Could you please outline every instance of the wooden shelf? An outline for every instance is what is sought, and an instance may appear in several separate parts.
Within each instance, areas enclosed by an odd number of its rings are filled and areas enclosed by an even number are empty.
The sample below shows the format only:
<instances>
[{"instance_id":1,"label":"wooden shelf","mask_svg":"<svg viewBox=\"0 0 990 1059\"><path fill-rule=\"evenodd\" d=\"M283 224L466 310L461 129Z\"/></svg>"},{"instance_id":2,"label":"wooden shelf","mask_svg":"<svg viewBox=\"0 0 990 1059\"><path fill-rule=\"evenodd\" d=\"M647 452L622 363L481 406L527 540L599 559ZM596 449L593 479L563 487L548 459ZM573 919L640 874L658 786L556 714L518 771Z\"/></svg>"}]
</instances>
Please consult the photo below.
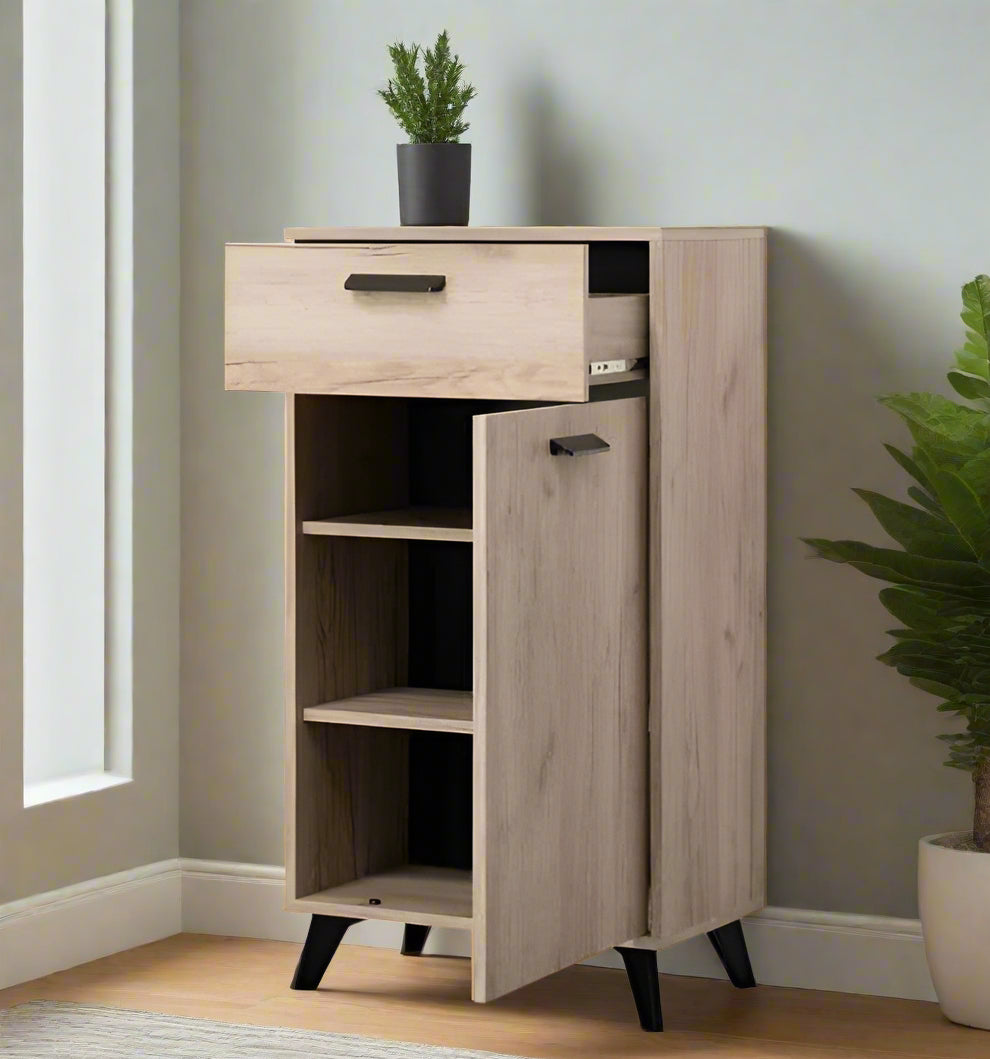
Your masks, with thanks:
<instances>
[{"instance_id":1,"label":"wooden shelf","mask_svg":"<svg viewBox=\"0 0 990 1059\"><path fill-rule=\"evenodd\" d=\"M415 865L405 865L385 872L374 874L306 896L294 904L298 910L322 914L460 928L470 928L472 921L472 876L470 871ZM371 899L377 899L381 904L368 904Z\"/></svg>"},{"instance_id":2,"label":"wooden shelf","mask_svg":"<svg viewBox=\"0 0 990 1059\"><path fill-rule=\"evenodd\" d=\"M447 732L473 733L473 694L468 691L442 690L403 687L386 689L306 708L303 712L304 720L311 722Z\"/></svg>"},{"instance_id":3,"label":"wooden shelf","mask_svg":"<svg viewBox=\"0 0 990 1059\"><path fill-rule=\"evenodd\" d=\"M328 519L303 521L303 534L338 536L472 542L472 517L470 509L449 508L411 507L400 509L340 516Z\"/></svg>"}]
</instances>

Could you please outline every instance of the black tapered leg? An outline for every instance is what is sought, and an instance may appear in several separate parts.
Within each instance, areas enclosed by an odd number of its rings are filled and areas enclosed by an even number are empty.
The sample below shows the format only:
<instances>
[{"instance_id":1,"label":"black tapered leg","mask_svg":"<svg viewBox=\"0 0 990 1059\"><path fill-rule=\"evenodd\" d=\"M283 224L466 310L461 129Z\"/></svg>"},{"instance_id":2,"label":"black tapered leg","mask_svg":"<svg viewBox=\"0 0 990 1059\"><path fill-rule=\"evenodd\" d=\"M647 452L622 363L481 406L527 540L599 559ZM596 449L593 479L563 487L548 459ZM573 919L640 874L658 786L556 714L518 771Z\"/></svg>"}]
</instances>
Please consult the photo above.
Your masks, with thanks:
<instances>
[{"instance_id":1,"label":"black tapered leg","mask_svg":"<svg viewBox=\"0 0 990 1059\"><path fill-rule=\"evenodd\" d=\"M663 1030L657 955L656 950L621 947L615 947L623 960L633 995L641 1027L644 1031L658 1032Z\"/></svg>"},{"instance_id":2,"label":"black tapered leg","mask_svg":"<svg viewBox=\"0 0 990 1059\"><path fill-rule=\"evenodd\" d=\"M738 988L756 987L756 983L749 957L741 922L737 920L708 933L708 938L725 969L732 984Z\"/></svg>"},{"instance_id":3,"label":"black tapered leg","mask_svg":"<svg viewBox=\"0 0 990 1059\"><path fill-rule=\"evenodd\" d=\"M313 914L310 926L290 987L295 990L316 990L348 928L361 920L352 918Z\"/></svg>"},{"instance_id":4,"label":"black tapered leg","mask_svg":"<svg viewBox=\"0 0 990 1059\"><path fill-rule=\"evenodd\" d=\"M414 956L421 956L426 942L431 930L430 926L415 924L405 924L401 951L401 955Z\"/></svg>"}]
</instances>

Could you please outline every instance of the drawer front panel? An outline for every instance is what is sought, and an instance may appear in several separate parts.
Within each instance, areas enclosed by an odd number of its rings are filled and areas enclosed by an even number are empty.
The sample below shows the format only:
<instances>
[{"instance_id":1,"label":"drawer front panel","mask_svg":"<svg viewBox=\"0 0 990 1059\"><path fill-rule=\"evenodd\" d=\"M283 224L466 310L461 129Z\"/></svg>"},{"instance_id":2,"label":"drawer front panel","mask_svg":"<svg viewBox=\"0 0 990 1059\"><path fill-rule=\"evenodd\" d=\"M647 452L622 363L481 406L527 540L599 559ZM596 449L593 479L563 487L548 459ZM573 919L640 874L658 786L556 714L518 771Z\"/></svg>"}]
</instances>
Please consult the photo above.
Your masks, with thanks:
<instances>
[{"instance_id":1,"label":"drawer front panel","mask_svg":"<svg viewBox=\"0 0 990 1059\"><path fill-rule=\"evenodd\" d=\"M350 394L586 401L585 314L587 298L587 246L579 244L384 244L228 245L226 252L225 380L228 389ZM395 285L403 290L376 289Z\"/></svg>"},{"instance_id":2,"label":"drawer front panel","mask_svg":"<svg viewBox=\"0 0 990 1059\"><path fill-rule=\"evenodd\" d=\"M474 422L474 882L473 999L487 1001L644 932L647 919L647 431L645 398L637 398L476 416Z\"/></svg>"}]
</instances>

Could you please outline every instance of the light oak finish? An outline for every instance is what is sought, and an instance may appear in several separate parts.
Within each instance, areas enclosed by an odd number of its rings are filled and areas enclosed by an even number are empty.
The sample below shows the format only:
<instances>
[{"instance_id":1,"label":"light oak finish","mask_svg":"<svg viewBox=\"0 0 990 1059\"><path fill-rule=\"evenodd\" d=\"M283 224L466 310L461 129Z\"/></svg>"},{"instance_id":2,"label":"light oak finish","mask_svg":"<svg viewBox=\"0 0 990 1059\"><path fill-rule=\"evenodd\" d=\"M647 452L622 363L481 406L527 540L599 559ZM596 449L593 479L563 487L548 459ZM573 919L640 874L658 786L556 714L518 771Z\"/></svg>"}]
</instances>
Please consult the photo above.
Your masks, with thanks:
<instances>
[{"instance_id":1,"label":"light oak finish","mask_svg":"<svg viewBox=\"0 0 990 1059\"><path fill-rule=\"evenodd\" d=\"M413 507L403 509L338 516L330 519L307 520L302 523L303 534L336 536L451 541L471 542L472 538L470 509Z\"/></svg>"},{"instance_id":2,"label":"light oak finish","mask_svg":"<svg viewBox=\"0 0 990 1059\"><path fill-rule=\"evenodd\" d=\"M471 692L404 687L387 689L308 708L303 711L304 720L311 722L445 732L473 733L473 697Z\"/></svg>"},{"instance_id":3,"label":"light oak finish","mask_svg":"<svg viewBox=\"0 0 990 1059\"><path fill-rule=\"evenodd\" d=\"M648 378L649 374L648 370L638 368L627 371L589 377L589 385L593 387L611 384L642 381Z\"/></svg>"},{"instance_id":4,"label":"light oak finish","mask_svg":"<svg viewBox=\"0 0 990 1059\"><path fill-rule=\"evenodd\" d=\"M407 678L407 545L401 541L311 537L301 533L301 521L345 512L404 506L408 501L408 478L405 460L406 411L401 402L292 396L286 399L285 591L286 781L285 785L287 901L319 891L404 862L408 854L407 800L408 732L309 724L303 719L306 707L405 683Z\"/></svg>"},{"instance_id":5,"label":"light oak finish","mask_svg":"<svg viewBox=\"0 0 990 1059\"><path fill-rule=\"evenodd\" d=\"M286 227L283 232L285 241L320 242L507 242L514 243L537 242L548 243L635 242L659 240L664 233L680 240L691 239L711 240L762 237L766 230L759 227L719 227L669 228L649 227L553 226L466 227L456 226L419 227L414 226L396 227Z\"/></svg>"},{"instance_id":6,"label":"light oak finish","mask_svg":"<svg viewBox=\"0 0 990 1059\"><path fill-rule=\"evenodd\" d=\"M587 365L593 360L646 355L645 295L588 297L587 245L532 243L378 243L374 244L228 244L226 251L225 358L227 388L321 393L573 401L587 400ZM356 292L343 289L349 273L445 274L446 289L432 293ZM600 337L606 352L601 356L594 343Z\"/></svg>"},{"instance_id":7,"label":"light oak finish","mask_svg":"<svg viewBox=\"0 0 990 1059\"><path fill-rule=\"evenodd\" d=\"M233 388L307 390L345 395L288 397L286 427L286 838L288 907L429 923L451 916L473 929L473 996L485 1002L617 943L664 946L739 918L765 903L766 232L759 228L288 229L286 244L227 247L227 384ZM474 542L474 689L440 705L409 684L409 558L430 547L415 541ZM415 729L474 733L473 874L403 876L409 852L409 751ZM464 503L455 460L409 454L410 428L422 430L416 396L585 402L592 385L594 402L474 416L474 512L409 508L412 476L417 497ZM438 294L344 292L349 272L445 274L448 286ZM596 432L613 446L608 453L578 458L549 456L549 437ZM589 378L589 362L648 355L650 368ZM650 399L607 400L609 384L649 378ZM382 906L367 906L367 886L385 872L396 886ZM435 459L437 490L423 487Z\"/></svg>"},{"instance_id":8,"label":"light oak finish","mask_svg":"<svg viewBox=\"0 0 990 1059\"><path fill-rule=\"evenodd\" d=\"M590 294L586 333L587 362L631 358L637 359L649 357L649 294Z\"/></svg>"},{"instance_id":9,"label":"light oak finish","mask_svg":"<svg viewBox=\"0 0 990 1059\"><path fill-rule=\"evenodd\" d=\"M652 249L653 366L651 370L650 583L652 879L650 933L661 947L735 919L765 905L766 471L766 242L764 233L698 239L666 231Z\"/></svg>"},{"instance_id":10,"label":"light oak finish","mask_svg":"<svg viewBox=\"0 0 990 1059\"><path fill-rule=\"evenodd\" d=\"M472 888L471 871L415 865L403 865L380 873L375 873L311 895L299 901L299 909L320 914L468 929L472 922ZM381 904L370 904L371 899L377 899Z\"/></svg>"},{"instance_id":11,"label":"light oak finish","mask_svg":"<svg viewBox=\"0 0 990 1059\"><path fill-rule=\"evenodd\" d=\"M435 957L411 959L393 951L342 944L318 992L293 992L287 987L300 950L297 944L202 935L180 935L0 992L0 1008L37 1000L56 1000L250 1024L317 1030L548 1059L654 1059L664 1056L701 1059L990 1059L990 1034L948 1023L932 1003L766 986L740 992L721 980L663 976L664 1034L643 1034L638 1025L623 971L580 966L567 969L485 1007L470 1003L470 961Z\"/></svg>"},{"instance_id":12,"label":"light oak finish","mask_svg":"<svg viewBox=\"0 0 990 1059\"><path fill-rule=\"evenodd\" d=\"M476 416L474 422L475 745L473 999L485 1002L646 930L647 882L647 561L646 557L647 425L645 398ZM549 438L594 432L610 444L610 452L579 458L549 455Z\"/></svg>"}]
</instances>

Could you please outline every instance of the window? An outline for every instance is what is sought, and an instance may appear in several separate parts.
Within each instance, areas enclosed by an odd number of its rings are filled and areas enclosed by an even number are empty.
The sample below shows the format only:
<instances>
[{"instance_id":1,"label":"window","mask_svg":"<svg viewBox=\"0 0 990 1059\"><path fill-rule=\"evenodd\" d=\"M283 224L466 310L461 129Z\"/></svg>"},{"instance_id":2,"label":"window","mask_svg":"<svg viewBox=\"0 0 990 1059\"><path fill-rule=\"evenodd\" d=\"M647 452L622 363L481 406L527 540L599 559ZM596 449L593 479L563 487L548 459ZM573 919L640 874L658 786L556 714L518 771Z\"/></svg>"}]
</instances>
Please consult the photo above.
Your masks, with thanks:
<instances>
[{"instance_id":1,"label":"window","mask_svg":"<svg viewBox=\"0 0 990 1059\"><path fill-rule=\"evenodd\" d=\"M122 782L130 775L131 539L130 535L131 171L130 10L121 0L27 0L23 6L24 416L24 803L28 805Z\"/></svg>"}]
</instances>

